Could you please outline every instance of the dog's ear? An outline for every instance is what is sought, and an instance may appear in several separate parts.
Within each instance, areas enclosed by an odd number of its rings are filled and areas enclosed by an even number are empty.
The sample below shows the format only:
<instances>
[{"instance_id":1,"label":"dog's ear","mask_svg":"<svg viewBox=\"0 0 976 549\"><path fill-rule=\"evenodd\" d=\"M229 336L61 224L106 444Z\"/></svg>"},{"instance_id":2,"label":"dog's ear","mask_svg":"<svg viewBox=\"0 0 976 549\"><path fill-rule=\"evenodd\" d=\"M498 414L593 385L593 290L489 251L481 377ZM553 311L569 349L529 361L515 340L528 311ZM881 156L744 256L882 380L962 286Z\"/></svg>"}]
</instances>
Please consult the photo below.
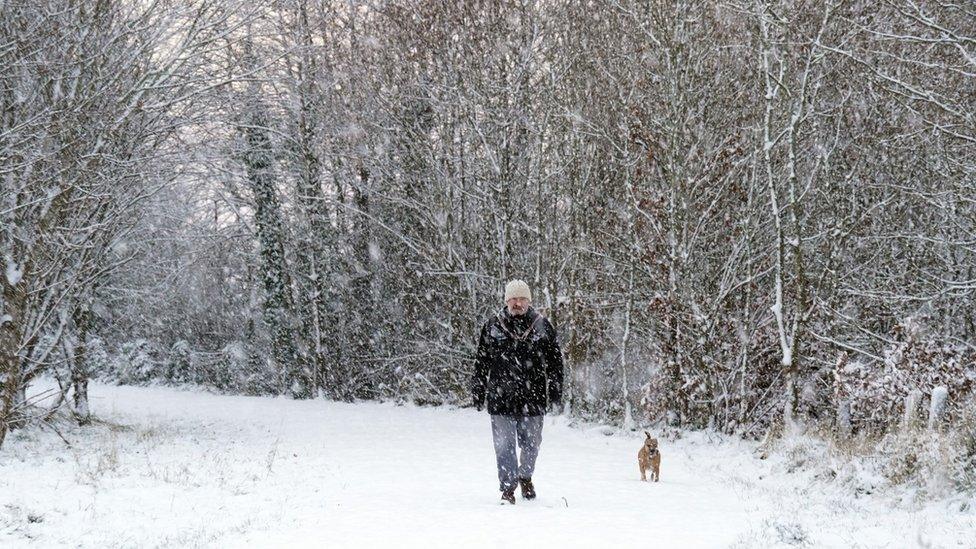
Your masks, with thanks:
<instances>
[{"instance_id":1,"label":"dog's ear","mask_svg":"<svg viewBox=\"0 0 976 549\"><path fill-rule=\"evenodd\" d=\"M648 431L645 431L645 434L647 438L652 438L652 437Z\"/></svg>"}]
</instances>

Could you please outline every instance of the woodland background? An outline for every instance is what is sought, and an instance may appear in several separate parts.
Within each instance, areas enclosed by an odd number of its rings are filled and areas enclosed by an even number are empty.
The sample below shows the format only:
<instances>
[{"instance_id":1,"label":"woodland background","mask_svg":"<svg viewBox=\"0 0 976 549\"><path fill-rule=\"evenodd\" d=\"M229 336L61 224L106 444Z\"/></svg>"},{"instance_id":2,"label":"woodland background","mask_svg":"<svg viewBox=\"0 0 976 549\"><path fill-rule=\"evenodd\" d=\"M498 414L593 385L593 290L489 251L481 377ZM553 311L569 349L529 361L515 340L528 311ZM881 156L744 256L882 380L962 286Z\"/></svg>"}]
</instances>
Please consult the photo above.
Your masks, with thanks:
<instances>
[{"instance_id":1,"label":"woodland background","mask_svg":"<svg viewBox=\"0 0 976 549\"><path fill-rule=\"evenodd\" d=\"M91 419L86 386L91 377L127 383L192 383L236 393L465 404L478 327L499 306L505 281L523 277L533 286L534 304L557 325L567 363L566 413L623 425L657 423L759 436L778 425L817 425L843 433L882 432L929 406L938 420L970 435L969 460L976 456L976 423L966 418L976 387L976 7L966 2L895 0L634 1L200 0L0 0L0 304L0 434L46 415L26 400L24 388L46 373L61 380L63 406L83 423Z\"/></svg>"}]
</instances>

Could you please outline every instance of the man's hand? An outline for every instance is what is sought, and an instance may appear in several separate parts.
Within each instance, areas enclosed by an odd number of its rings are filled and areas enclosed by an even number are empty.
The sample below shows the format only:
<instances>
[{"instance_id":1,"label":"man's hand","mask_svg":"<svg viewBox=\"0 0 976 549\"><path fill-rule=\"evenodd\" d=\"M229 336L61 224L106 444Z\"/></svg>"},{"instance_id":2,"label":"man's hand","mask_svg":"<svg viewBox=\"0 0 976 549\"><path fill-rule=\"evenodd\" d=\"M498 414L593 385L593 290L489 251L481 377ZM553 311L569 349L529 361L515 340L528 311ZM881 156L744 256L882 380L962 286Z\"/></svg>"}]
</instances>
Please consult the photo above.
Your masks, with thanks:
<instances>
[{"instance_id":1,"label":"man's hand","mask_svg":"<svg viewBox=\"0 0 976 549\"><path fill-rule=\"evenodd\" d=\"M563 406L562 402L557 400L558 401L550 401L548 405L548 410L551 415L561 415L563 412Z\"/></svg>"},{"instance_id":2,"label":"man's hand","mask_svg":"<svg viewBox=\"0 0 976 549\"><path fill-rule=\"evenodd\" d=\"M482 400L475 400L473 403L473 407L478 411L480 412L484 410L484 401Z\"/></svg>"}]
</instances>

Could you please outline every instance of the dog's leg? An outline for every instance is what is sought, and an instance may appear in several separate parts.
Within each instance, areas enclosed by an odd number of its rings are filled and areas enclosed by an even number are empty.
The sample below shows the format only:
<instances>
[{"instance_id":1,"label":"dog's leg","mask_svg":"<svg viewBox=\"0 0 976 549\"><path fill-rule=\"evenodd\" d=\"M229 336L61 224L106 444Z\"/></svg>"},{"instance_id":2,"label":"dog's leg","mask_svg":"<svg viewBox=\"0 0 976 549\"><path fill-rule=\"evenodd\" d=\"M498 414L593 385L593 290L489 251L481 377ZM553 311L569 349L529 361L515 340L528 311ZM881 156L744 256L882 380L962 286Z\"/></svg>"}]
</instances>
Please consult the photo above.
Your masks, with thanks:
<instances>
[{"instance_id":1,"label":"dog's leg","mask_svg":"<svg viewBox=\"0 0 976 549\"><path fill-rule=\"evenodd\" d=\"M645 469L642 465L639 465L639 467L641 475L641 480L645 482L647 481Z\"/></svg>"}]
</instances>

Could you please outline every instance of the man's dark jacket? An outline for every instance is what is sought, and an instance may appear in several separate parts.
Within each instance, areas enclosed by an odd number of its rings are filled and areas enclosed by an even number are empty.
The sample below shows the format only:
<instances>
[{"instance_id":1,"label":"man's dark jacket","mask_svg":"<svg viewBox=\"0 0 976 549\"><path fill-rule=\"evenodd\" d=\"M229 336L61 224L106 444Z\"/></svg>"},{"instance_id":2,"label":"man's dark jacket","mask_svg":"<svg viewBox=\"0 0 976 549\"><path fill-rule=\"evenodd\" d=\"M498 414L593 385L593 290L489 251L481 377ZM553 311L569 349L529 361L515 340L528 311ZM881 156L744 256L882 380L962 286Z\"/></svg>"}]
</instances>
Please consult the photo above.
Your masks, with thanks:
<instances>
[{"instance_id":1,"label":"man's dark jacket","mask_svg":"<svg viewBox=\"0 0 976 549\"><path fill-rule=\"evenodd\" d=\"M472 393L475 405L481 408L487 396L488 412L493 415L526 416L544 415L548 403L561 404L563 380L563 361L554 328L550 322L530 307L524 315L511 316L506 308L485 323L480 334L475 371L472 380Z\"/></svg>"}]
</instances>

